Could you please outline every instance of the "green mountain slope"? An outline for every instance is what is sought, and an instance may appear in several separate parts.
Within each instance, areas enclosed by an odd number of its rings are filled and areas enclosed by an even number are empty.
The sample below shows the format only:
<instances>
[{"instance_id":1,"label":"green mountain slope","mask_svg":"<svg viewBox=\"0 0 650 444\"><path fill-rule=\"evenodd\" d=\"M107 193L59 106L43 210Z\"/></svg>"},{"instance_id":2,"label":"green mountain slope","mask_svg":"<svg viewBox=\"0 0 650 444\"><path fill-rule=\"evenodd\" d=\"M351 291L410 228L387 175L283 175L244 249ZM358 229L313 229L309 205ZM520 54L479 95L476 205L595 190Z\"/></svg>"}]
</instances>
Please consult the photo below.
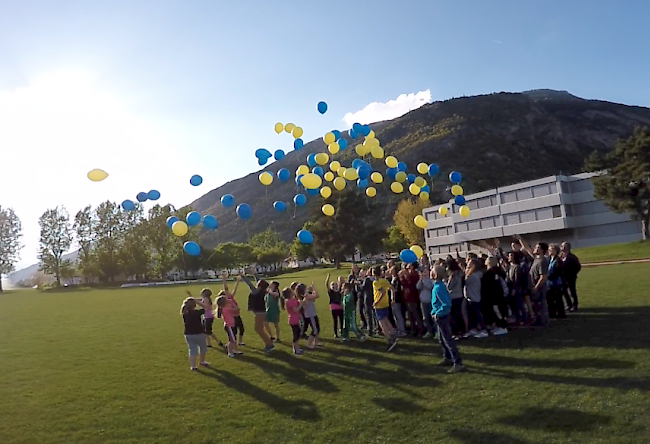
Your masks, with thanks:
<instances>
[{"instance_id":1,"label":"green mountain slope","mask_svg":"<svg viewBox=\"0 0 650 444\"><path fill-rule=\"evenodd\" d=\"M581 99L563 91L536 90L520 93L502 93L453 99L429 104L396 119L370 125L380 140L387 155L394 155L409 165L409 171L413 173L418 162L437 163L442 170L431 197L433 202L449 198L444 192L449 171L456 170L463 174L463 184L466 194L558 173L570 174L580 172L586 156L593 150L611 150L619 138L628 136L635 126L650 125L650 109L601 101ZM309 196L309 205L295 209L291 200L297 189L293 179L282 185L277 179L269 188L259 184L257 171L211 191L190 205L198 211L215 215L221 225L216 232L201 234L205 246L214 246L219 242L247 240L249 236L272 227L289 241L309 217L309 211L324 204L321 196ZM291 152L283 159L270 165L266 170L274 173L281 168L288 168L293 174L298 166L305 163L307 154L327 151L321 139L306 143L301 150ZM389 180L378 187L379 213L367 215L385 227L391 223L391 215L398 201L407 196L394 196L389 189ZM237 220L233 210L221 207L220 199L223 194L233 194L239 203L245 202L252 206L253 217L247 224ZM350 147L332 157L348 167L356 156L353 142L348 139ZM272 205L275 200L285 201L289 209L284 213L277 213ZM370 163L384 175L386 167L383 161L374 160ZM336 191L330 201L336 208ZM354 236L354 227L349 227L350 234Z\"/></svg>"}]
</instances>

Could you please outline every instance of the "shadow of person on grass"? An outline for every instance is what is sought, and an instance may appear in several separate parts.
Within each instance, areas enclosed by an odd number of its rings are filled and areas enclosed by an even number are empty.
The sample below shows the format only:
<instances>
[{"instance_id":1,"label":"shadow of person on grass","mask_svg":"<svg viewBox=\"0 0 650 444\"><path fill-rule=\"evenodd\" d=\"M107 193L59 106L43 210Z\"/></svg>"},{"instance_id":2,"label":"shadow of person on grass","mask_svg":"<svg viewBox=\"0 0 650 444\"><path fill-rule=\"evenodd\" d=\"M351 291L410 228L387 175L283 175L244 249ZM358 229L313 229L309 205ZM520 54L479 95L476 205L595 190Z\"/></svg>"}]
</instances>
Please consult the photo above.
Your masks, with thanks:
<instances>
[{"instance_id":1,"label":"shadow of person on grass","mask_svg":"<svg viewBox=\"0 0 650 444\"><path fill-rule=\"evenodd\" d=\"M265 390L252 384L248 381L227 371L211 367L205 371L201 371L200 374L215 379L227 387L250 397L266 405L278 413L288 416L292 419L315 422L322 419L315 403L309 400L287 400Z\"/></svg>"},{"instance_id":2,"label":"shadow of person on grass","mask_svg":"<svg viewBox=\"0 0 650 444\"><path fill-rule=\"evenodd\" d=\"M605 415L592 413L588 413L583 411L557 408L549 408L533 407L525 410L521 414L506 416L496 420L498 422L510 426L528 429L534 429L553 432L586 432L595 430L602 426L608 426L612 421L612 417Z\"/></svg>"},{"instance_id":3,"label":"shadow of person on grass","mask_svg":"<svg viewBox=\"0 0 650 444\"><path fill-rule=\"evenodd\" d=\"M529 444L529 442L503 433L481 431L470 429L453 429L448 431L449 436L466 444Z\"/></svg>"},{"instance_id":4,"label":"shadow of person on grass","mask_svg":"<svg viewBox=\"0 0 650 444\"><path fill-rule=\"evenodd\" d=\"M466 360L499 367L523 367L564 369L568 370L577 369L629 369L635 367L635 362L610 359L592 358L566 359L556 359L550 358L536 359L477 353L469 354Z\"/></svg>"},{"instance_id":5,"label":"shadow of person on grass","mask_svg":"<svg viewBox=\"0 0 650 444\"><path fill-rule=\"evenodd\" d=\"M410 414L425 413L428 409L418 404L403 398L390 397L388 398L375 398L371 400L378 406L384 409L395 413Z\"/></svg>"}]
</instances>

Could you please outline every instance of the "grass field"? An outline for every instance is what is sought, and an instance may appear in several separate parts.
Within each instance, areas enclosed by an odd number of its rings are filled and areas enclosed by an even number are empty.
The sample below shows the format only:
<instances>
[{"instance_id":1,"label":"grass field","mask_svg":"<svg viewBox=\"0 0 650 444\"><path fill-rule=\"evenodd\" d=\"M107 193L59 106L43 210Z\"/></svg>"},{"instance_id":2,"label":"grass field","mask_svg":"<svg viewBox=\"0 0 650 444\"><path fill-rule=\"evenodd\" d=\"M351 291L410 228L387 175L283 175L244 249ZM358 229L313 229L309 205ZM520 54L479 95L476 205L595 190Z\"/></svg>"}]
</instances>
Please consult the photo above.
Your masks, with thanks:
<instances>
[{"instance_id":1,"label":"grass field","mask_svg":"<svg viewBox=\"0 0 650 444\"><path fill-rule=\"evenodd\" d=\"M650 317L650 263L584 269L579 280L581 311L553 324L547 333L519 330L505 337L460 342L460 350L469 371L451 376L433 364L440 358L437 343L405 339L392 354L385 353L383 341L341 344L331 340L331 323L325 300L318 301L326 347L295 358L287 345L281 345L269 356L263 354L248 314L243 318L247 327L245 355L231 360L220 352L210 351L211 369L189 372L179 310L185 287L55 292L22 291L0 295L0 444L31 443L324 443L643 443L650 442L650 336L646 330ZM318 283L323 290L324 270L285 275L283 283L293 280ZM247 293L242 289L238 296L244 307ZM283 314L283 334L289 337Z\"/></svg>"},{"instance_id":2,"label":"grass field","mask_svg":"<svg viewBox=\"0 0 650 444\"><path fill-rule=\"evenodd\" d=\"M605 245L580 249L576 249L574 253L579 257L582 263L590 263L606 261L614 261L640 259L645 259L650 258L650 241L639 241L639 242Z\"/></svg>"}]
</instances>

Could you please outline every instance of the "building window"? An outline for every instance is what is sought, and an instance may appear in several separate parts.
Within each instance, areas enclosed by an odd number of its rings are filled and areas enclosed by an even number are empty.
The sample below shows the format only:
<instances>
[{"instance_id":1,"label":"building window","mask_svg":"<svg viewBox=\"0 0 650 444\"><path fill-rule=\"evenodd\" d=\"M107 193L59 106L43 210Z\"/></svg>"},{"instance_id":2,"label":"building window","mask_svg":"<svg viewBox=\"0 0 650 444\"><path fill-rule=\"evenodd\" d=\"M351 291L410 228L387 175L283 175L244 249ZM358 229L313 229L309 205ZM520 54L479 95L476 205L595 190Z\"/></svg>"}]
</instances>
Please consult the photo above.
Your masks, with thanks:
<instances>
[{"instance_id":1,"label":"building window","mask_svg":"<svg viewBox=\"0 0 650 444\"><path fill-rule=\"evenodd\" d=\"M553 218L558 218L562 217L562 213L561 208L558 204L558 206L553 206L552 209L552 214Z\"/></svg>"},{"instance_id":2,"label":"building window","mask_svg":"<svg viewBox=\"0 0 650 444\"><path fill-rule=\"evenodd\" d=\"M573 212L575 216L582 216L603 213L609 211L602 201L592 201L590 202L586 202L573 205Z\"/></svg>"},{"instance_id":3,"label":"building window","mask_svg":"<svg viewBox=\"0 0 650 444\"><path fill-rule=\"evenodd\" d=\"M468 226L467 222L464 222L456 224L455 229L456 227L456 232L464 232L468 231Z\"/></svg>"},{"instance_id":4,"label":"building window","mask_svg":"<svg viewBox=\"0 0 650 444\"><path fill-rule=\"evenodd\" d=\"M533 187L532 191L535 198L546 196L550 194L551 194L550 191L548 183L543 185L541 185Z\"/></svg>"},{"instance_id":5,"label":"building window","mask_svg":"<svg viewBox=\"0 0 650 444\"><path fill-rule=\"evenodd\" d=\"M519 201L531 199L533 198L533 195L532 188L524 188L516 191L517 200Z\"/></svg>"},{"instance_id":6,"label":"building window","mask_svg":"<svg viewBox=\"0 0 650 444\"><path fill-rule=\"evenodd\" d=\"M566 193L565 194L570 192L569 185L567 182L561 182L561 187L562 193Z\"/></svg>"},{"instance_id":7,"label":"building window","mask_svg":"<svg viewBox=\"0 0 650 444\"><path fill-rule=\"evenodd\" d=\"M471 200L473 201L468 201L464 204L471 210L475 210L479 208L478 202L477 200Z\"/></svg>"},{"instance_id":8,"label":"building window","mask_svg":"<svg viewBox=\"0 0 650 444\"><path fill-rule=\"evenodd\" d=\"M557 189L557 183L555 182L549 184L550 193L553 194L557 194L558 190Z\"/></svg>"},{"instance_id":9,"label":"building window","mask_svg":"<svg viewBox=\"0 0 650 444\"><path fill-rule=\"evenodd\" d=\"M520 223L519 213L514 213L512 214L508 214L504 215L504 225L512 225Z\"/></svg>"},{"instance_id":10,"label":"building window","mask_svg":"<svg viewBox=\"0 0 650 444\"><path fill-rule=\"evenodd\" d=\"M490 196L490 198L491 206L495 206L498 205L498 200L496 195L492 195L494 196Z\"/></svg>"},{"instance_id":11,"label":"building window","mask_svg":"<svg viewBox=\"0 0 650 444\"><path fill-rule=\"evenodd\" d=\"M570 217L574 216L573 209L573 205L565 205L566 216Z\"/></svg>"},{"instance_id":12,"label":"building window","mask_svg":"<svg viewBox=\"0 0 650 444\"><path fill-rule=\"evenodd\" d=\"M535 210L531 210L529 211L521 212L520 215L520 222L522 223L526 223L533 222L537 219L536 218Z\"/></svg>"},{"instance_id":13,"label":"building window","mask_svg":"<svg viewBox=\"0 0 650 444\"><path fill-rule=\"evenodd\" d=\"M570 191L573 193L588 191L592 190L592 186L590 180L588 179L583 179L576 181L570 182Z\"/></svg>"},{"instance_id":14,"label":"building window","mask_svg":"<svg viewBox=\"0 0 650 444\"><path fill-rule=\"evenodd\" d=\"M503 204L512 203L517 201L516 191L510 191L512 192L502 193L501 196L501 200Z\"/></svg>"},{"instance_id":15,"label":"building window","mask_svg":"<svg viewBox=\"0 0 650 444\"><path fill-rule=\"evenodd\" d=\"M493 228L496 226L494 218L485 218L487 219L482 219L480 222L481 229L484 229Z\"/></svg>"},{"instance_id":16,"label":"building window","mask_svg":"<svg viewBox=\"0 0 650 444\"><path fill-rule=\"evenodd\" d=\"M489 196L488 197L482 198L477 201L479 210L480 209L483 208L487 208L491 206L491 200Z\"/></svg>"},{"instance_id":17,"label":"building window","mask_svg":"<svg viewBox=\"0 0 650 444\"><path fill-rule=\"evenodd\" d=\"M536 220L544 220L551 219L553 218L553 214L551 206L546 208L538 209L536 213Z\"/></svg>"},{"instance_id":18,"label":"building window","mask_svg":"<svg viewBox=\"0 0 650 444\"><path fill-rule=\"evenodd\" d=\"M472 221L468 222L468 231L475 231L480 229L480 221Z\"/></svg>"}]
</instances>

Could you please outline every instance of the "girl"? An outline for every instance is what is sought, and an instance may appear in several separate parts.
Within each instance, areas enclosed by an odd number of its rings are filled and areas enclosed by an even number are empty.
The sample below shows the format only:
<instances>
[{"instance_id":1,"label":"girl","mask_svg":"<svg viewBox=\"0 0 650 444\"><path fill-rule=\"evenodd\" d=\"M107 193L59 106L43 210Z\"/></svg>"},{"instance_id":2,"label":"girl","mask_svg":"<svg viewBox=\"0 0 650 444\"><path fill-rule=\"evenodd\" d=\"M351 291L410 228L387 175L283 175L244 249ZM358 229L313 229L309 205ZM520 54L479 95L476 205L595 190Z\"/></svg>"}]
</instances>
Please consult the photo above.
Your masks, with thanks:
<instances>
[{"instance_id":1,"label":"girl","mask_svg":"<svg viewBox=\"0 0 650 444\"><path fill-rule=\"evenodd\" d=\"M342 297L339 284L336 282L329 282L330 274L327 274L325 285L328 290L328 294L330 301L330 308L333 322L334 338L339 339L339 331L343 331L343 316Z\"/></svg>"},{"instance_id":2,"label":"girl","mask_svg":"<svg viewBox=\"0 0 650 444\"><path fill-rule=\"evenodd\" d=\"M248 310L253 313L255 325L254 326L256 332L262 340L264 344L264 352L269 353L275 348L273 342L266 333L264 328L264 324L266 313L265 298L269 285L266 280L257 280L257 284L253 285L249 279L244 275L242 278L249 287L251 291L249 295L248 304Z\"/></svg>"},{"instance_id":3,"label":"girl","mask_svg":"<svg viewBox=\"0 0 650 444\"><path fill-rule=\"evenodd\" d=\"M228 351L228 357L234 357L243 353L238 350L236 339L233 330L235 324L234 313L239 309L224 295L218 297L216 301L218 308L218 315L224 320L224 329L228 337L227 349Z\"/></svg>"},{"instance_id":4,"label":"girl","mask_svg":"<svg viewBox=\"0 0 650 444\"><path fill-rule=\"evenodd\" d=\"M234 319L235 323L233 328L233 332L238 338L238 345L244 346L243 337L245 331L242 319L240 315L240 309L237 302L236 303L235 297L239 284L241 280L241 275L237 275L234 287L232 293L230 293L228 287L226 279L227 279L227 275L223 275L222 278L223 286L223 290L219 293L219 297L224 294L234 307L233 310Z\"/></svg>"},{"instance_id":5,"label":"girl","mask_svg":"<svg viewBox=\"0 0 650 444\"><path fill-rule=\"evenodd\" d=\"M306 326L312 328L307 341L307 348L313 349L317 346L321 346L321 344L318 337L320 328L319 321L314 302L319 296L315 290L313 284L309 287L306 287L305 284L299 284L297 288L297 294L303 301L303 305L305 321Z\"/></svg>"},{"instance_id":6,"label":"girl","mask_svg":"<svg viewBox=\"0 0 650 444\"><path fill-rule=\"evenodd\" d=\"M282 289L282 296L288 317L288 322L292 331L292 339L293 353L297 355L302 355L303 352L299 345L299 342L302 334L300 324L300 311L305 301L298 301L296 294L290 287Z\"/></svg>"},{"instance_id":7,"label":"girl","mask_svg":"<svg viewBox=\"0 0 650 444\"><path fill-rule=\"evenodd\" d=\"M343 286L343 292L345 295L343 299L343 305L344 317L342 327L342 342L347 342L349 339L349 332L352 331L362 343L366 338L358 328L356 321L356 307L354 301L354 287L352 283L345 283Z\"/></svg>"},{"instance_id":8,"label":"girl","mask_svg":"<svg viewBox=\"0 0 650 444\"><path fill-rule=\"evenodd\" d=\"M395 323L395 327L397 331L397 336L401 337L406 336L406 330L402 307L403 303L402 296L402 287L398 275L399 270L395 267L393 267L391 272L392 276L390 283L392 287L391 296L391 304L392 312Z\"/></svg>"},{"instance_id":9,"label":"girl","mask_svg":"<svg viewBox=\"0 0 650 444\"><path fill-rule=\"evenodd\" d=\"M184 322L184 334L187 345L188 345L190 370L197 370L196 361L198 354L199 358L199 364L205 366L210 364L204 360L207 350L206 341L201 318L206 310L211 310L212 306L205 306L203 302L199 299L192 298L190 293L186 292L188 296L183 302L180 311L182 317ZM202 308L197 309L197 304Z\"/></svg>"},{"instance_id":10,"label":"girl","mask_svg":"<svg viewBox=\"0 0 650 444\"><path fill-rule=\"evenodd\" d=\"M265 304L266 310L264 327L273 342L280 342L279 318L280 310L280 303L279 282L273 281L270 285L268 292L265 297ZM274 324L275 332L275 337L273 337L270 327L270 323Z\"/></svg>"},{"instance_id":11,"label":"girl","mask_svg":"<svg viewBox=\"0 0 650 444\"><path fill-rule=\"evenodd\" d=\"M467 315L463 316L463 312L462 308L463 304L463 299L464 273L456 260L453 259L447 262L448 277L446 284L451 300L452 307L451 308L450 323L453 335L457 337L468 331L468 327L464 320Z\"/></svg>"},{"instance_id":12,"label":"girl","mask_svg":"<svg viewBox=\"0 0 650 444\"><path fill-rule=\"evenodd\" d=\"M426 332L422 339L428 339L433 337L433 330L434 326L432 320L431 312L432 308L432 299L433 281L430 276L429 270L425 268L420 274L420 278L417 284L417 289L419 293L419 298L421 306L423 319Z\"/></svg>"},{"instance_id":13,"label":"girl","mask_svg":"<svg viewBox=\"0 0 650 444\"><path fill-rule=\"evenodd\" d=\"M481 301L482 311L485 320L491 329L492 335L500 335L507 334L507 323L506 319L507 313L507 309L505 297L507 294L507 286L505 282L505 273L499 265L496 257L488 257L486 264L487 269L483 275L481 283Z\"/></svg>"},{"instance_id":14,"label":"girl","mask_svg":"<svg viewBox=\"0 0 650 444\"><path fill-rule=\"evenodd\" d=\"M469 262L465 276L465 281L464 296L465 298L463 311L465 319L465 324L469 325L469 318L467 313L469 307L474 315L474 324L476 327L468 331L464 337L486 338L488 335L480 308L481 294L482 262L479 258L474 258Z\"/></svg>"},{"instance_id":15,"label":"girl","mask_svg":"<svg viewBox=\"0 0 650 444\"><path fill-rule=\"evenodd\" d=\"M203 317L203 327L206 338L207 347L212 348L210 337L217 341L220 347L224 347L224 345L217 337L213 332L213 325L214 317L213 304L211 299L212 293L208 288L204 288L200 293L202 304L211 308L205 310Z\"/></svg>"}]
</instances>

